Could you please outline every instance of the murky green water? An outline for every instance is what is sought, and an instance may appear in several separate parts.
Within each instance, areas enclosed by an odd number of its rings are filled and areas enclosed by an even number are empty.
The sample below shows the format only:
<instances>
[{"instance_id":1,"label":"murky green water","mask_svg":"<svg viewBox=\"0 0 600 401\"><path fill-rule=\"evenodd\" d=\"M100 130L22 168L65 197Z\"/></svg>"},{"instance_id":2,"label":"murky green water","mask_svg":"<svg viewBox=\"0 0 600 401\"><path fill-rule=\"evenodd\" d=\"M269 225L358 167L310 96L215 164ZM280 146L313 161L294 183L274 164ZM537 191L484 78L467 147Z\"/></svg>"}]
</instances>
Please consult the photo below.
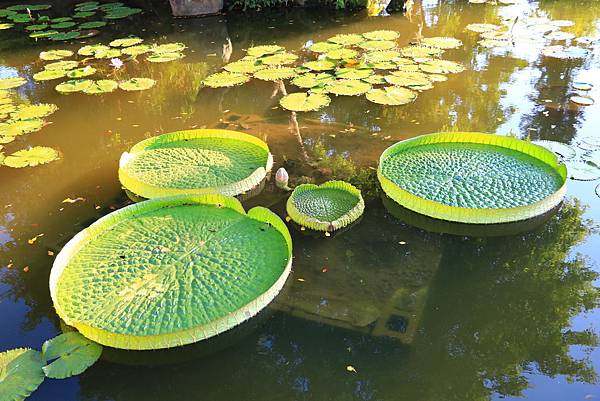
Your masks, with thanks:
<instances>
[{"instance_id":1,"label":"murky green water","mask_svg":"<svg viewBox=\"0 0 600 401\"><path fill-rule=\"evenodd\" d=\"M49 118L52 124L5 147L8 152L32 145L49 145L61 151L61 160L41 167L18 170L0 167L0 349L35 346L60 332L60 323L53 310L47 283L53 256L73 235L103 215L130 202L117 181L118 158L140 139L164 132L201 127L229 127L267 139L278 167L284 165L293 177L322 181L332 177L371 180L364 167L375 167L381 151L397 140L440 130L454 129L500 133L576 144L582 136L599 136L600 103L583 109L568 104L573 81L595 83L592 98L600 92L600 54L598 50L600 3L594 0L545 0L515 7L469 5L466 1L422 0L408 16L399 11L386 18L367 18L363 13L349 14L297 9L251 14L179 20L170 19L165 3L147 4L143 17L105 29L103 35L81 42L94 43L130 34L161 42L180 41L189 45L185 59L162 65L128 63L125 70L112 73L117 78L139 75L157 79L157 87L138 93L117 92L101 96L58 95L53 84L32 81L17 91L25 100L57 104L60 110ZM548 401L600 399L596 376L600 373L600 324L596 272L600 272L600 240L590 219L600 220L600 200L593 191L598 182L569 181L568 199L557 213L528 233L513 234L514 227L496 229L504 236L483 238L437 234L412 227L408 222L438 229L453 229L404 213L378 197L370 200L362 220L348 231L327 238L293 230L295 262L287 288L260 320L220 342L177 352L136 355L111 352L81 376L62 381L47 380L30 400L113 400L117 401L230 400L479 400L520 397ZM362 98L337 98L321 112L298 114L298 131L289 113L277 107L279 95L271 99L273 85L261 81L230 89L202 89L199 81L222 65L223 46L231 37L234 61L251 45L274 42L295 51L309 40L318 41L337 34L382 29L399 30L406 44L421 30L424 36L454 36L464 41L464 48L447 52L445 58L463 62L468 70L422 93L413 105L383 108ZM476 46L477 36L463 31L468 23L493 22L527 12L576 22L568 31L593 38L587 58L571 60L545 59L531 46L520 46L509 54ZM38 53L53 46L36 44L10 31L0 31L0 78L19 74L28 77L42 68ZM268 185L260 195L246 202L246 207L261 203L283 214L285 195ZM122 364L134 360L145 364L139 367ZM62 203L65 198L84 198L74 203ZM59 48L80 48L79 42Z\"/></svg>"}]
</instances>

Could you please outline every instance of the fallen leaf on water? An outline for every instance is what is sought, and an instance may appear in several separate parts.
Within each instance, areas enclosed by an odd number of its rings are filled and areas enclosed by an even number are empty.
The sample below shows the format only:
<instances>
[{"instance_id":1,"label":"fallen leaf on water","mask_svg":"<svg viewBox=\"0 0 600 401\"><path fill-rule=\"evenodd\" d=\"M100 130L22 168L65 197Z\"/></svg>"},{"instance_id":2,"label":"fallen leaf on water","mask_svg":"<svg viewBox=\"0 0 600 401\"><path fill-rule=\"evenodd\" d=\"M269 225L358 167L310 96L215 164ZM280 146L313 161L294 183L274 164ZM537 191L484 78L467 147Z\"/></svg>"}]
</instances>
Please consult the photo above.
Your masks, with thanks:
<instances>
[{"instance_id":1,"label":"fallen leaf on water","mask_svg":"<svg viewBox=\"0 0 600 401\"><path fill-rule=\"evenodd\" d=\"M349 365L346 367L346 370L349 372L357 373L356 369L353 366Z\"/></svg>"},{"instance_id":2,"label":"fallen leaf on water","mask_svg":"<svg viewBox=\"0 0 600 401\"><path fill-rule=\"evenodd\" d=\"M79 201L84 201L85 199L86 198L80 197L76 197L78 198L73 199L69 197L62 201L62 203L75 203Z\"/></svg>"},{"instance_id":3,"label":"fallen leaf on water","mask_svg":"<svg viewBox=\"0 0 600 401\"><path fill-rule=\"evenodd\" d=\"M29 266L25 266L23 269L24 272L28 272L29 270Z\"/></svg>"},{"instance_id":4,"label":"fallen leaf on water","mask_svg":"<svg viewBox=\"0 0 600 401\"><path fill-rule=\"evenodd\" d=\"M404 241L399 241L400 246L401 245L405 245L407 243Z\"/></svg>"},{"instance_id":5,"label":"fallen leaf on water","mask_svg":"<svg viewBox=\"0 0 600 401\"><path fill-rule=\"evenodd\" d=\"M306 281L302 278L298 278L297 281L302 282Z\"/></svg>"},{"instance_id":6,"label":"fallen leaf on water","mask_svg":"<svg viewBox=\"0 0 600 401\"><path fill-rule=\"evenodd\" d=\"M37 239L45 235L42 233L40 234L39 234L32 238L28 240L28 244L32 245L33 244L37 241Z\"/></svg>"},{"instance_id":7,"label":"fallen leaf on water","mask_svg":"<svg viewBox=\"0 0 600 401\"><path fill-rule=\"evenodd\" d=\"M55 253L52 251L48 250L47 252L48 256L54 256Z\"/></svg>"},{"instance_id":8,"label":"fallen leaf on water","mask_svg":"<svg viewBox=\"0 0 600 401\"><path fill-rule=\"evenodd\" d=\"M327 267L323 267L321 271L323 272L321 273L325 273L329 270L328 269Z\"/></svg>"}]
</instances>

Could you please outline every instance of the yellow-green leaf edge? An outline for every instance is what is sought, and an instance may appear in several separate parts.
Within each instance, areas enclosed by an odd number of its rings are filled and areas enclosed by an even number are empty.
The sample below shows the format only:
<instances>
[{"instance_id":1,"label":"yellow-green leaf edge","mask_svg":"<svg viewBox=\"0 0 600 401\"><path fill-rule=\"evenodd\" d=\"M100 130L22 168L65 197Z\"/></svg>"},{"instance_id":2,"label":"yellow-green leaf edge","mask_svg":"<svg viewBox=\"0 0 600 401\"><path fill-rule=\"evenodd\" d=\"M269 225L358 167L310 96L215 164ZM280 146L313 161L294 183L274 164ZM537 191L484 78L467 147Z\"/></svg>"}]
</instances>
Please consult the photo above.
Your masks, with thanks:
<instances>
[{"instance_id":1,"label":"yellow-green leaf edge","mask_svg":"<svg viewBox=\"0 0 600 401\"><path fill-rule=\"evenodd\" d=\"M317 231L322 231L327 232L336 230L347 226L354 222L363 214L365 207L364 200L360 190L348 183L343 181L329 181L320 185L310 184L302 184L296 187L288 199L286 205L286 212L293 221L302 226ZM344 215L333 221L323 221L311 216L307 215L301 211L295 206L293 201L295 197L304 192L311 191L318 188L331 188L345 191L355 196L358 200L356 205Z\"/></svg>"},{"instance_id":2,"label":"yellow-green leaf edge","mask_svg":"<svg viewBox=\"0 0 600 401\"><path fill-rule=\"evenodd\" d=\"M558 158L551 152L540 146L511 137L491 134L472 132L449 132L429 134L401 141L387 148L381 155L377 172L378 179L384 192L392 199L406 208L433 218L456 222L474 224L487 224L504 223L525 220L544 214L560 204L566 193L567 170L565 165L559 162ZM389 179L383 175L381 167L386 158L399 150L428 144L445 143L473 143L496 146L514 150L526 154L543 162L553 168L562 179L562 185L556 192L541 200L528 205L510 208L466 208L446 205L417 196L401 188Z\"/></svg>"},{"instance_id":3,"label":"yellow-green leaf edge","mask_svg":"<svg viewBox=\"0 0 600 401\"><path fill-rule=\"evenodd\" d=\"M281 291L291 271L292 263L292 239L285 223L274 213L266 208L258 206L251 209L246 213L240 201L235 198L217 194L205 194L201 195L180 195L148 200L122 208L103 217L74 236L64 247L56 258L51 270L49 284L51 297L57 314L66 324L76 329L87 338L100 344L115 348L131 350L147 350L168 348L190 344L218 335L244 322L257 314L269 304ZM137 336L109 332L74 320L65 314L58 303L57 289L60 277L72 257L90 240L100 235L114 225L139 214L159 209L194 204L217 205L221 207L229 208L252 219L267 223L280 232L288 248L288 262L282 274L267 291L236 311L206 324L183 330L159 335Z\"/></svg>"},{"instance_id":4,"label":"yellow-green leaf edge","mask_svg":"<svg viewBox=\"0 0 600 401\"><path fill-rule=\"evenodd\" d=\"M197 129L180 131L164 134L141 141L132 147L129 152L124 152L120 158L118 174L121 184L127 189L135 194L148 199L175 195L217 193L230 196L235 196L245 193L260 184L273 167L273 157L267 144L262 140L251 135L231 130L217 129ZM266 150L268 154L266 165L258 168L243 180L217 187L193 188L168 188L150 185L139 180L129 175L125 167L128 161L135 157L137 153L143 152L152 145L197 138L216 138L233 139L254 144Z\"/></svg>"}]
</instances>

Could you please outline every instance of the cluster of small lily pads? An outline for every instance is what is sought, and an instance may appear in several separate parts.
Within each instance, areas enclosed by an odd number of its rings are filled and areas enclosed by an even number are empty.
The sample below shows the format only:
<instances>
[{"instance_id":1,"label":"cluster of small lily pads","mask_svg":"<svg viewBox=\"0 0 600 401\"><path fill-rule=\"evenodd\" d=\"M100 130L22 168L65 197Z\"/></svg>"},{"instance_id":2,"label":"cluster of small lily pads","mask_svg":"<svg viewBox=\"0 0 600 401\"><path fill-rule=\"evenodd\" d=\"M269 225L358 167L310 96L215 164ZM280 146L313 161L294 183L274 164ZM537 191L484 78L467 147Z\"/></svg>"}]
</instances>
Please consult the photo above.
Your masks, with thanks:
<instances>
[{"instance_id":1,"label":"cluster of small lily pads","mask_svg":"<svg viewBox=\"0 0 600 401\"><path fill-rule=\"evenodd\" d=\"M418 44L400 47L398 41L399 33L391 30L379 30L360 34L338 34L325 41L308 44L301 56L287 51L284 47L276 45L262 45L249 48L246 56L223 67L225 71L210 75L203 82L205 86L213 88L229 87L243 84L254 78L265 81L291 80L292 84L307 91L285 95L280 101L281 107L293 111L315 111L330 104L329 94L339 96L365 96L371 102L384 105L405 105L415 100L418 92L433 88L433 83L449 79L444 74L463 72L463 64L439 58L445 50L462 47L461 40L448 37L434 37L422 39Z\"/></svg>"},{"instance_id":2,"label":"cluster of small lily pads","mask_svg":"<svg viewBox=\"0 0 600 401\"><path fill-rule=\"evenodd\" d=\"M15 28L22 28L32 38L46 38L57 41L61 41L94 36L100 32L96 29L106 26L109 21L128 17L142 12L142 9L129 7L120 2L101 3L94 0L76 4L72 16L53 17L42 13L49 11L52 6L47 4L23 4L10 6L0 10L0 18L6 21L0 23L0 30Z\"/></svg>"},{"instance_id":3,"label":"cluster of small lily pads","mask_svg":"<svg viewBox=\"0 0 600 401\"><path fill-rule=\"evenodd\" d=\"M96 79L86 78L96 75L100 75L104 66L96 64L109 60L113 69L120 69L123 63L119 57L126 56L132 59L148 53L146 60L150 62L156 62L160 63L172 61L184 57L183 51L186 47L183 43L149 44L143 44L143 39L136 37L128 37L111 41L108 46L103 44L87 45L80 48L77 52L77 56L84 57L80 60L65 60L76 55L72 50L53 50L41 52L40 59L52 62L45 65L44 69L34 74L33 78L37 81L46 81L66 78L70 79L57 85L55 90L64 94L78 92L89 94L100 94L112 92L118 88L127 91L136 91L149 89L155 85L156 81L150 78L132 78L118 82L112 79ZM102 75L106 75L106 69Z\"/></svg>"},{"instance_id":4,"label":"cluster of small lily pads","mask_svg":"<svg viewBox=\"0 0 600 401\"><path fill-rule=\"evenodd\" d=\"M35 132L41 130L47 123L44 118L54 113L59 108L53 104L15 104L13 97L9 90L16 88L26 83L25 79L20 77L10 78L0 79L0 164L10 167L17 168L32 166L48 163L59 158L58 152L53 148L39 146L20 150L11 154L6 156L2 151L4 144L12 142L19 136Z\"/></svg>"}]
</instances>

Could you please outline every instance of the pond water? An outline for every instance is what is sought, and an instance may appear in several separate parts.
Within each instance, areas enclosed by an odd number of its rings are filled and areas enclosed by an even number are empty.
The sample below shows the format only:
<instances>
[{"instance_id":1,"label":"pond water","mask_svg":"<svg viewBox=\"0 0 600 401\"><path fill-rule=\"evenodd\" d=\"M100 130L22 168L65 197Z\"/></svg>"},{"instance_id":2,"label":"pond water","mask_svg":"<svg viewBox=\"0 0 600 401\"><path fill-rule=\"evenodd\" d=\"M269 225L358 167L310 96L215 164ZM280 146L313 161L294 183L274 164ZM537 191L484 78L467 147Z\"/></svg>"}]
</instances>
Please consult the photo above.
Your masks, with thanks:
<instances>
[{"instance_id":1,"label":"pond water","mask_svg":"<svg viewBox=\"0 0 600 401\"><path fill-rule=\"evenodd\" d=\"M348 13L308 9L290 9L192 19L172 19L166 3L131 2L145 9L144 15L108 26L96 37L63 45L36 43L18 31L0 31L0 78L21 75L29 81L16 92L26 102L56 104L60 109L47 119L53 124L6 145L7 152L41 144L59 149L62 159L47 165L21 169L0 168L0 349L39 346L62 329L49 297L48 279L53 257L72 236L98 218L131 202L119 184L117 173L119 156L139 140L164 132L203 127L220 127L245 131L268 141L278 167L285 166L293 179L320 182L332 178L359 180L368 199L364 217L347 231L326 238L291 228L294 242L294 270L285 289L258 322L217 343L170 352L139 355L111 352L80 376L61 381L46 379L30 400L188 401L193 400L453 400L468 401L508 398L550 401L600 400L597 377L600 372L600 312L597 289L600 266L600 241L594 220L600 223L600 199L594 194L598 181L569 181L567 200L548 220L517 234L510 228L481 229L472 236L439 234L414 227L409 222L441 231L451 228L403 212L374 192L372 172L382 151L398 140L444 130L479 131L577 144L583 137L600 136L600 102L581 108L569 102L573 82L584 81L595 85L589 96L600 94L600 4L595 0L542 0L514 6L482 5L452 0L417 0L410 12L394 11L389 17L369 18L364 12ZM464 63L467 70L421 93L413 104L391 108L368 102L364 97L338 97L319 112L299 113L296 118L279 107L272 83L258 81L227 89L201 88L202 79L221 68L230 37L233 61L239 59L250 45L275 43L297 51L309 40L323 40L338 33L358 33L378 29L399 30L404 45L419 36L456 36L465 46L446 53L444 58ZM131 33L153 42L182 42L189 46L183 59L163 64L127 62L123 69L110 72L113 77L147 76L157 80L155 88L139 92L116 92L99 96L57 94L52 81L39 83L30 77L42 68L38 52L55 48L78 49L83 44L104 43ZM543 58L535 45L516 46L511 52L477 46L477 35L464 30L469 23L494 22L527 14L575 21L575 25L564 30L589 39L585 57L573 59ZM267 205L284 217L285 194L269 183L261 194L246 201L244 206Z\"/></svg>"}]
</instances>

